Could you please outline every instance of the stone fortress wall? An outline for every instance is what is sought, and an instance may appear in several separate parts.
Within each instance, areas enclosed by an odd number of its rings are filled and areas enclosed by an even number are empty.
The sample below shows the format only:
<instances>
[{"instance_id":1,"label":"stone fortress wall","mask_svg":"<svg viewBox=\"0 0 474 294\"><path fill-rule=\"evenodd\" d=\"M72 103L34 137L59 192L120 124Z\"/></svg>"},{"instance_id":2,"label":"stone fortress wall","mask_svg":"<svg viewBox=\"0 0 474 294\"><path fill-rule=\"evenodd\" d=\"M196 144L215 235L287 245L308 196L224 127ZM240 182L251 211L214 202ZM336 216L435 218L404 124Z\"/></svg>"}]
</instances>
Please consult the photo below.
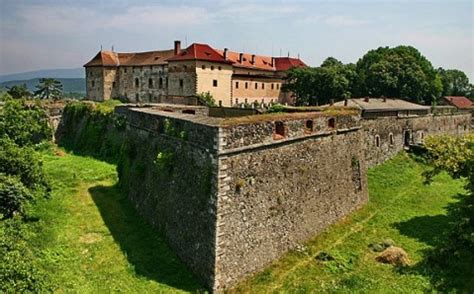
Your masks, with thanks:
<instances>
[{"instance_id":1,"label":"stone fortress wall","mask_svg":"<svg viewBox=\"0 0 474 294\"><path fill-rule=\"evenodd\" d=\"M116 110L128 117L129 148L127 158L118 168L120 177L138 211L164 234L173 250L209 288L218 291L230 288L243 278L262 269L289 250L314 236L335 222L368 202L367 168L390 158L403 148L407 139L411 143L421 141L425 135L436 133L460 134L469 131L470 114L454 114L422 117L362 119L359 114L349 111L330 111L286 114L274 114L229 118L220 118L183 113L184 109L132 108L123 107Z\"/></svg>"}]
</instances>

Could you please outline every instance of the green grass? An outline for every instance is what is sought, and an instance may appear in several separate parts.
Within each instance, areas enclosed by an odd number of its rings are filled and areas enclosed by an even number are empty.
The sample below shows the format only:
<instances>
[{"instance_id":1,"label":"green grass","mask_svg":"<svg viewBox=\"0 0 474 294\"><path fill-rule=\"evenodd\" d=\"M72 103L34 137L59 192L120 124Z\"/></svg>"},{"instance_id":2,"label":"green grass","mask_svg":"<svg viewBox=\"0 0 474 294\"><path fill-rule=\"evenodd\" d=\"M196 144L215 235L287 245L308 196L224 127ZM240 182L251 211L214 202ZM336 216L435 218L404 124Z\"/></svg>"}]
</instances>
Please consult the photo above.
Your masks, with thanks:
<instances>
[{"instance_id":1,"label":"green grass","mask_svg":"<svg viewBox=\"0 0 474 294\"><path fill-rule=\"evenodd\" d=\"M264 271L243 282L233 291L255 293L282 292L300 292L419 293L435 289L440 282L439 278L433 278L428 265L424 265L427 251L445 240L444 232L449 231L449 217L446 213L446 206L457 201L456 195L464 192L462 180L454 180L444 173L435 177L430 185L424 184L422 173L429 168L416 162L404 153L387 163L369 171L370 201L366 206L333 226L306 244L303 251L288 253ZM115 166L95 159L67 154L60 156L44 153L44 166L53 184L52 198L37 205L33 214L39 219L31 224L37 234L32 243L38 256L39 264L45 269L57 292L95 293L117 291L130 293L161 292L191 292L204 291L203 287L169 249L163 239L139 217L126 197L118 190ZM399 269L374 261L376 254L369 249L368 244L390 238L407 251L412 262L409 268ZM335 257L335 261L319 262L314 258L321 250ZM462 274L454 272L452 279L466 279Z\"/></svg>"},{"instance_id":2,"label":"green grass","mask_svg":"<svg viewBox=\"0 0 474 294\"><path fill-rule=\"evenodd\" d=\"M43 156L45 170L51 179L53 184L52 199L40 202L33 213L39 220L33 223L37 234L32 242L39 256L39 264L46 269L49 277L58 292L95 293L117 291L130 293L199 291L203 288L170 250L162 238L136 214L128 199L121 194L116 186L117 180L115 166L90 158L71 155L58 156L47 154Z\"/></svg>"},{"instance_id":3,"label":"green grass","mask_svg":"<svg viewBox=\"0 0 474 294\"><path fill-rule=\"evenodd\" d=\"M445 208L457 200L458 194L465 193L463 181L453 179L445 173L436 176L430 185L425 184L422 173L428 169L405 154L401 154L387 163L369 171L369 187L370 201L366 206L330 228L306 244L304 250L289 253L262 272L241 283L234 291L259 293L278 292L397 293L418 293L435 290L443 283L443 279L454 280L460 288L451 289L462 289L471 277L465 271L453 269L448 277L436 276L425 260L430 249L443 242L450 227L450 219ZM394 240L397 246L402 247L408 254L411 260L410 266L405 268L397 268L393 266L376 262L375 257L378 253L372 252L368 247L369 243L378 242L388 238ZM317 261L315 257L321 250L335 257L335 261L323 262ZM470 266L464 264L464 269Z\"/></svg>"}]
</instances>

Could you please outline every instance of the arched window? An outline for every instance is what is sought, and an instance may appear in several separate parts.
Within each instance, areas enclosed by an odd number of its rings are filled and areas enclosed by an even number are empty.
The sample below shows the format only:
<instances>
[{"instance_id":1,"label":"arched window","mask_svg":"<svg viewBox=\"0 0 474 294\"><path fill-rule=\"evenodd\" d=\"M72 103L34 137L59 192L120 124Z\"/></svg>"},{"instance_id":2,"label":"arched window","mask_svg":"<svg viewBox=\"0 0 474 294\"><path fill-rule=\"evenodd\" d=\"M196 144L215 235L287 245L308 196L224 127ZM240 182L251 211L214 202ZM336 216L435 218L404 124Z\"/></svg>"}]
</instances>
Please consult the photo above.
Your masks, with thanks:
<instances>
[{"instance_id":1,"label":"arched window","mask_svg":"<svg viewBox=\"0 0 474 294\"><path fill-rule=\"evenodd\" d=\"M328 128L335 128L335 118L330 118L328 121Z\"/></svg>"},{"instance_id":2,"label":"arched window","mask_svg":"<svg viewBox=\"0 0 474 294\"><path fill-rule=\"evenodd\" d=\"M376 147L380 147L380 139L379 135L376 135L375 138L375 143Z\"/></svg>"}]
</instances>

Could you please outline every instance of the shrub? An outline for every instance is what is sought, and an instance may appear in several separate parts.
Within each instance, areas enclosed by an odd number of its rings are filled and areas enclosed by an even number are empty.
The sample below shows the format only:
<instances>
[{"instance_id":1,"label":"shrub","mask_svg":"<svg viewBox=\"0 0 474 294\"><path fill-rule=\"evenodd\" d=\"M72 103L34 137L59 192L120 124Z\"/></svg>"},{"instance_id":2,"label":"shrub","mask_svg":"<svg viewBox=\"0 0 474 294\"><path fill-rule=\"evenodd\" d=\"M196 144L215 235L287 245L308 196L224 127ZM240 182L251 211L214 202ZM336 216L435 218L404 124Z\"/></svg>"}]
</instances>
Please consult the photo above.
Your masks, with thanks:
<instances>
[{"instance_id":1,"label":"shrub","mask_svg":"<svg viewBox=\"0 0 474 294\"><path fill-rule=\"evenodd\" d=\"M28 245L28 239L30 234L25 228L25 226L19 218L14 218L0 222L0 293L35 293L49 291L52 289L46 279L46 276L36 264L35 258Z\"/></svg>"},{"instance_id":2,"label":"shrub","mask_svg":"<svg viewBox=\"0 0 474 294\"><path fill-rule=\"evenodd\" d=\"M33 192L38 195L48 196L48 194L50 187L43 171L42 164L34 150L29 147L25 147L21 148L8 138L0 138L0 173L18 177L22 184Z\"/></svg>"},{"instance_id":3,"label":"shrub","mask_svg":"<svg viewBox=\"0 0 474 294\"><path fill-rule=\"evenodd\" d=\"M29 202L34 200L32 193L28 190L18 178L13 176L9 176L2 173L0 173L0 218L9 218L13 217L16 213L20 214L24 214L25 208Z\"/></svg>"},{"instance_id":4,"label":"shrub","mask_svg":"<svg viewBox=\"0 0 474 294\"><path fill-rule=\"evenodd\" d=\"M205 92L198 94L197 97L201 104L202 104L209 107L215 107L216 105L215 100L211 94L209 93L211 92Z\"/></svg>"},{"instance_id":5,"label":"shrub","mask_svg":"<svg viewBox=\"0 0 474 294\"><path fill-rule=\"evenodd\" d=\"M3 109L3 113L0 117L0 137L6 136L13 140L17 144L21 146L27 146L37 144L45 140L51 140L52 136L52 130L49 124L47 115L45 110L40 106L39 102L33 103L27 102L24 100L7 99Z\"/></svg>"}]
</instances>

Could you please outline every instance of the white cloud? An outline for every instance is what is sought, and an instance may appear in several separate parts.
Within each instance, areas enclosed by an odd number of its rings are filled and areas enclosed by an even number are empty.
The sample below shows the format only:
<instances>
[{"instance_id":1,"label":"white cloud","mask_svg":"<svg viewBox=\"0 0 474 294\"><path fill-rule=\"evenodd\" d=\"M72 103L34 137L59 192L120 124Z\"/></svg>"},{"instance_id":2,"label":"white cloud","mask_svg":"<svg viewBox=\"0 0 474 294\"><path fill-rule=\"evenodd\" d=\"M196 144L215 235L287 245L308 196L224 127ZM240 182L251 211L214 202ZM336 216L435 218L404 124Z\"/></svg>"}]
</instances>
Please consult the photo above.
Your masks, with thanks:
<instances>
[{"instance_id":1,"label":"white cloud","mask_svg":"<svg viewBox=\"0 0 474 294\"><path fill-rule=\"evenodd\" d=\"M372 23L368 20L364 19L358 19L353 17L341 15L332 15L334 16L329 16L324 19L324 21L327 25L335 27L354 27L368 24Z\"/></svg>"}]
</instances>

